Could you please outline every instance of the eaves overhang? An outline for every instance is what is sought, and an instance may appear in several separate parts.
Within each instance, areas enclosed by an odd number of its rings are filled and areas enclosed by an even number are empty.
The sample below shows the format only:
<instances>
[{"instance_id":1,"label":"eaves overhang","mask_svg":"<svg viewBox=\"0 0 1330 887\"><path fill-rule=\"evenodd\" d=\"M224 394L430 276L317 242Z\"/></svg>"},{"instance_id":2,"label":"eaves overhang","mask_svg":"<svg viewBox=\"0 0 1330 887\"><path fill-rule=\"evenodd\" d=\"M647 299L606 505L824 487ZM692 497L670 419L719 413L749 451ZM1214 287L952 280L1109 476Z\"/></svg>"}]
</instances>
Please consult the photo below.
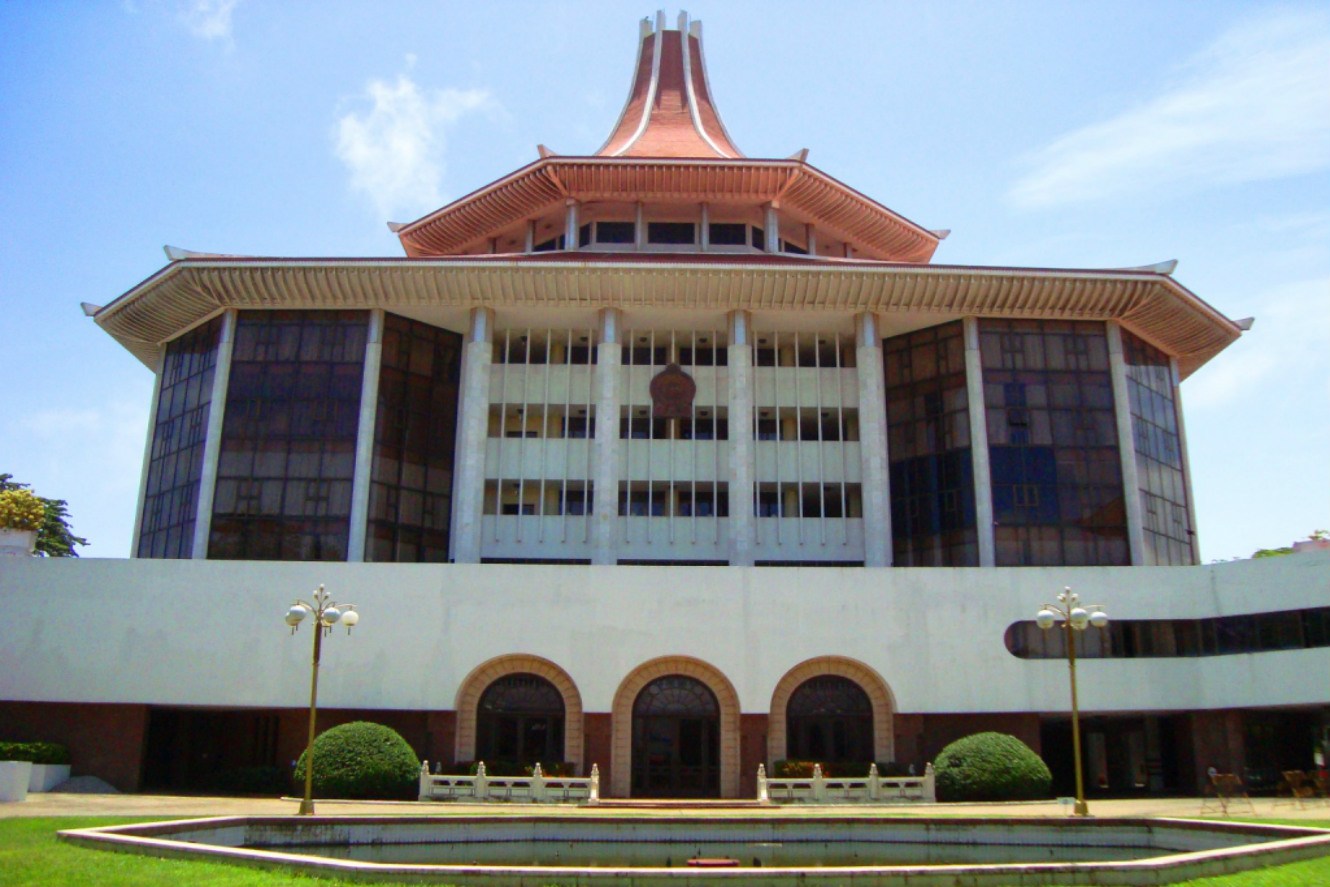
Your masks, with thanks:
<instances>
[{"instance_id":1,"label":"eaves overhang","mask_svg":"<svg viewBox=\"0 0 1330 887\"><path fill-rule=\"evenodd\" d=\"M94 320L147 366L155 368L165 343L224 309L382 309L494 307L498 309L587 308L861 312L938 314L939 321L958 316L1099 320L1112 320L1178 359L1181 375L1188 376L1240 336L1240 327L1166 274L1135 270L1083 270L856 262L825 262L766 256L581 257L568 252L557 259L518 257L419 259L194 258L175 261L95 313Z\"/></svg>"},{"instance_id":2,"label":"eaves overhang","mask_svg":"<svg viewBox=\"0 0 1330 887\"><path fill-rule=\"evenodd\" d=\"M940 241L939 236L858 192L801 159L769 160L739 159L591 157L547 156L418 220L396 229L408 257L439 257L459 254L467 247L523 221L534 219L562 206L567 201L670 201L771 204L812 220L813 224L853 246L867 258L916 263L929 262Z\"/></svg>"}]
</instances>

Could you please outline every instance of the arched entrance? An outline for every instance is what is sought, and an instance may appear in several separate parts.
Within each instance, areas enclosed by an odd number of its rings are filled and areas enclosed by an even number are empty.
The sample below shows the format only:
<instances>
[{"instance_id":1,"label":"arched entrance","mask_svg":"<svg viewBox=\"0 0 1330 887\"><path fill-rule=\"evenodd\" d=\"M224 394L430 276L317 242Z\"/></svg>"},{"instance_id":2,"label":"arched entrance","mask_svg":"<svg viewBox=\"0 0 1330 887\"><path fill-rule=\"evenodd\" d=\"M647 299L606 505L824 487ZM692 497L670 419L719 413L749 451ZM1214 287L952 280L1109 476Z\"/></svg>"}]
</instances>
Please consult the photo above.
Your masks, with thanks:
<instances>
[{"instance_id":1,"label":"arched entrance","mask_svg":"<svg viewBox=\"0 0 1330 887\"><path fill-rule=\"evenodd\" d=\"M787 755L790 759L820 762L824 764L851 763L867 763L874 760L873 715L871 702L866 692L852 680L838 675L823 675L808 679L798 686L791 695L787 704Z\"/></svg>"},{"instance_id":2,"label":"arched entrance","mask_svg":"<svg viewBox=\"0 0 1330 887\"><path fill-rule=\"evenodd\" d=\"M532 673L513 673L493 681L484 691L477 706L476 743L476 759L491 762L501 761L528 764L543 763L547 765L563 761L565 708L562 695L550 681Z\"/></svg>"},{"instance_id":3,"label":"arched entrance","mask_svg":"<svg viewBox=\"0 0 1330 887\"><path fill-rule=\"evenodd\" d=\"M583 735L583 708L580 693L569 675L554 662L529 654L510 654L489 660L476 667L460 684L454 705L457 721L453 761L486 760L478 754L480 740L481 700L488 690L507 676L516 675L534 676L553 686L559 695L563 713L561 753L552 755L550 760L571 762L577 774L582 772ZM552 705L544 705L544 711L552 711Z\"/></svg>"},{"instance_id":4,"label":"arched entrance","mask_svg":"<svg viewBox=\"0 0 1330 887\"><path fill-rule=\"evenodd\" d=\"M843 685L812 683L815 679L843 678L867 696L870 709L870 727L866 730L869 753L856 761L891 761L895 758L893 712L897 709L890 688L878 673L864 663L842 656L824 656L807 660L794 667L781 678L773 691L768 723L768 762L789 758L801 758L795 752L808 750L806 743L817 739L790 737L790 727L806 726L808 730L821 729L824 737L830 737L834 752L836 708L844 707L842 714L853 712L856 719L862 701ZM796 718L791 718L792 697L808 684L805 698L796 707ZM842 721L842 731L864 729L848 721Z\"/></svg>"},{"instance_id":5,"label":"arched entrance","mask_svg":"<svg viewBox=\"0 0 1330 887\"><path fill-rule=\"evenodd\" d=\"M628 673L615 692L610 724L610 771L608 796L618 798L627 798L638 794L633 788L633 752L638 743L634 742L634 710L643 690L660 678L671 677L691 678L707 688L719 709L718 725L719 737L718 763L720 772L720 798L739 798L739 698L728 678L715 666L689 656L662 656L643 663Z\"/></svg>"},{"instance_id":6,"label":"arched entrance","mask_svg":"<svg viewBox=\"0 0 1330 887\"><path fill-rule=\"evenodd\" d=\"M698 679L675 674L661 677L650 682L637 694L632 711L632 793L634 797L720 797L720 707L712 691Z\"/></svg>"}]
</instances>

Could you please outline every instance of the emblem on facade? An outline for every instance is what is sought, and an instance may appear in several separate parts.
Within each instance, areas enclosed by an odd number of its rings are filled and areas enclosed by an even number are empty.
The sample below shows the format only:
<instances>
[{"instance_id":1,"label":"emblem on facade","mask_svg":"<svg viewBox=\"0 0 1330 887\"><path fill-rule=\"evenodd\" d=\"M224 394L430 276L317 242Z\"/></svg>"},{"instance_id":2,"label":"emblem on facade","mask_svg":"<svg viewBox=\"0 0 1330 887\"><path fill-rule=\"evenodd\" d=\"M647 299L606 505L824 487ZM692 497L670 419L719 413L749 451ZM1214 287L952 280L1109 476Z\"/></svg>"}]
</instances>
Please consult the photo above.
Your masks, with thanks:
<instances>
[{"instance_id":1,"label":"emblem on facade","mask_svg":"<svg viewBox=\"0 0 1330 887\"><path fill-rule=\"evenodd\" d=\"M650 381L649 392L652 399L652 418L679 419L691 417L693 400L696 393L696 385L692 378L676 364L671 363Z\"/></svg>"}]
</instances>

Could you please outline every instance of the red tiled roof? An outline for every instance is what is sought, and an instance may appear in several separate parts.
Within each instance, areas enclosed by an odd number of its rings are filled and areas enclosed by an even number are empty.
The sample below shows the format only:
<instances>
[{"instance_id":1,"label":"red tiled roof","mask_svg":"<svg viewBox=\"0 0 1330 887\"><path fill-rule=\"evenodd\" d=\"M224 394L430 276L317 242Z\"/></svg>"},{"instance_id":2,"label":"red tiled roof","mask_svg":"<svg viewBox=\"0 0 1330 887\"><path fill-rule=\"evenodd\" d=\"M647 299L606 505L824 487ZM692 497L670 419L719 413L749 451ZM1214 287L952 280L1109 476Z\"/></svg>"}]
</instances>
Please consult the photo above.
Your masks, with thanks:
<instances>
[{"instance_id":1,"label":"red tiled roof","mask_svg":"<svg viewBox=\"0 0 1330 887\"><path fill-rule=\"evenodd\" d=\"M711 98L702 53L699 22L694 22L689 32L682 29L686 21L681 17L680 30L657 29L643 36L630 93L615 128L597 156L676 158L736 158L744 156L730 140Z\"/></svg>"}]
</instances>

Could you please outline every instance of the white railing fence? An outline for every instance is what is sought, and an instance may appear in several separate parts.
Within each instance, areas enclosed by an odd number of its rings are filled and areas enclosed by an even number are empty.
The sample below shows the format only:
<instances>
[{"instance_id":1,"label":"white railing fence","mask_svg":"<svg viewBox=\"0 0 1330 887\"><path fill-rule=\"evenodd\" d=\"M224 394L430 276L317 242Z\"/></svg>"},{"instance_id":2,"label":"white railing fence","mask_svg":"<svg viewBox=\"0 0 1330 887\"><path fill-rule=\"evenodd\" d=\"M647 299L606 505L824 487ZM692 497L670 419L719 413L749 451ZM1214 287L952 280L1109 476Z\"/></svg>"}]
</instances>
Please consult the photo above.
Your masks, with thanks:
<instances>
[{"instance_id":1,"label":"white railing fence","mask_svg":"<svg viewBox=\"0 0 1330 887\"><path fill-rule=\"evenodd\" d=\"M430 774L428 761L422 761L420 776L419 801L528 802L537 803L582 802L596 805L600 799L600 779L598 766L593 764L589 777L545 776L539 764L535 765L533 772L530 776L488 776L484 763L480 761L475 775Z\"/></svg>"},{"instance_id":2,"label":"white railing fence","mask_svg":"<svg viewBox=\"0 0 1330 887\"><path fill-rule=\"evenodd\" d=\"M880 777L875 764L871 764L866 778L824 777L820 765L814 765L812 778L768 778L764 764L759 764L757 776L758 802L763 803L792 802L797 803L857 803L936 802L934 769L931 763L926 766L924 776Z\"/></svg>"}]
</instances>

